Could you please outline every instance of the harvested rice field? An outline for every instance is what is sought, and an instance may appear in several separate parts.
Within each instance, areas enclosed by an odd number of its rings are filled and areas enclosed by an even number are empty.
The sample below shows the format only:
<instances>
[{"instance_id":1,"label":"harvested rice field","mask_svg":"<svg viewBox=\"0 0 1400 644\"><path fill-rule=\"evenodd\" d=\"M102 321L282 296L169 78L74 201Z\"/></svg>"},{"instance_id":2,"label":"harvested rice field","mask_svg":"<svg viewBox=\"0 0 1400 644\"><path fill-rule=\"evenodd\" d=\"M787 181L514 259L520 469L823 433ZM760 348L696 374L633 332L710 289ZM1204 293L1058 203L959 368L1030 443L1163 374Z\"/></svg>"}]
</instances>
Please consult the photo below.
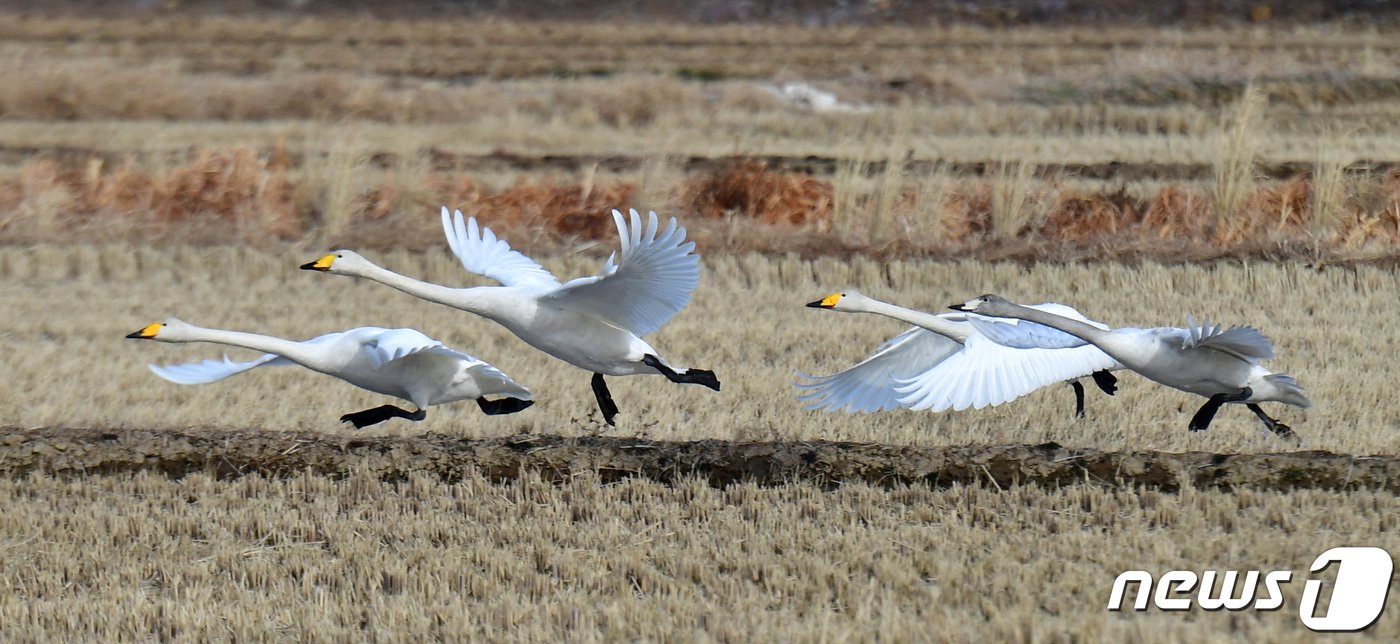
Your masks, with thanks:
<instances>
[{"instance_id":1,"label":"harvested rice field","mask_svg":"<svg viewBox=\"0 0 1400 644\"><path fill-rule=\"evenodd\" d=\"M73 12L69 3L0 19L0 339L8 349L0 408L0 639L15 640L1123 641L1311 641L1301 617L1305 581L1341 588L1339 565L1313 573L1312 560L1333 546L1372 546L1399 553L1400 405L1395 396L1400 306L1400 75L1394 23L1318 14L1303 4L1235 21L1091 24L1011 13L921 14L900 26L902 3L871 3L858 20L827 13L799 28L783 17L732 25L705 12L666 22L340 13ZM1112 326L1183 326L1187 316L1260 328L1278 349L1268 368L1295 375L1314 404L1309 410L1264 403L1302 442L1278 439L1242 406L1226 405L1206 432L1186 429L1203 400L1122 370L1114 397L1088 387L1085 417L1076 419L1071 387L1054 384L1002 406L943 412L826 413L804 409L793 383L855 364L906 324L803 306L847 288L930 313L987 292L1025 303L1060 301ZM686 308L646 340L674 365L715 370L721 391L648 377L608 378L620 414L612 427L599 415L587 373L536 351L493 322L357 279L297 269L334 248L351 248L388 269L445 286L483 285L448 252L437 221L440 205L464 209L563 279L594 274L617 246L611 208L652 209L682 221L702 258L700 284ZM185 386L158 379L146 366L257 354L213 345L141 342L123 336L171 315L198 325L301 339L358 326L411 327L500 368L535 393L533 407L490 417L469 401L430 407L421 422L396 419L356 431L338 418L391 400L299 367L265 367L215 383ZM1116 576L1125 571L1291 571L1281 610L1106 611ZM1400 616L1386 610L1362 637L1400 638Z\"/></svg>"}]
</instances>

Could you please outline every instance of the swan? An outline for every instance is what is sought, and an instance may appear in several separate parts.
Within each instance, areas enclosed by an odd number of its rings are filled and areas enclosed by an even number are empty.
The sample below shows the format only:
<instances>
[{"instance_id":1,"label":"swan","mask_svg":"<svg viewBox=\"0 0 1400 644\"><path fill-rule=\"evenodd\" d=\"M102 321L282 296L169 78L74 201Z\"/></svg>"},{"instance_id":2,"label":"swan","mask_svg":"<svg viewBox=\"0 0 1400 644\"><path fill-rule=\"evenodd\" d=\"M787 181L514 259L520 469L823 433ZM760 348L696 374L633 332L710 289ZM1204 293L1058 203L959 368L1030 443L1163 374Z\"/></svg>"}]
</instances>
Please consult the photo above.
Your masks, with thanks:
<instances>
[{"instance_id":1,"label":"swan","mask_svg":"<svg viewBox=\"0 0 1400 644\"><path fill-rule=\"evenodd\" d=\"M453 288L417 280L385 269L349 250L334 251L300 268L373 280L420 298L476 314L498 322L528 344L556 358L593 373L591 386L605 421L611 426L618 411L603 376L660 375L675 383L699 384L719 392L721 384L712 371L674 367L641 337L656 331L688 304L699 278L699 259L674 218L659 232L657 215L652 211L645 229L636 210L630 210L630 226L618 210L611 211L621 239L621 253L610 256L598 275L577 278L561 284L552 274L469 217L464 223L460 210L452 217L444 206L441 220L451 249L467 271L496 280L503 285Z\"/></svg>"},{"instance_id":2,"label":"swan","mask_svg":"<svg viewBox=\"0 0 1400 644\"><path fill-rule=\"evenodd\" d=\"M1088 345L1097 346L1124 366L1158 383L1208 398L1207 402L1194 415L1187 427L1193 431L1206 430L1221 405L1228 403L1243 403L1261 420L1266 428L1282 438L1298 438L1289 426L1267 415L1257 403L1278 402L1304 408L1312 405L1292 375L1271 372L1259 364L1260 360L1274 358L1272 342L1258 330L1248 326L1233 326L1226 329L1208 322L1199 325L1189 315L1187 328L1164 327L1147 329L1125 328L1106 330L1060 315L1012 303L997 295L988 294L949 308L959 311L1024 320L1043 326L1028 325L1013 341L1012 345L1061 348Z\"/></svg>"},{"instance_id":3,"label":"swan","mask_svg":"<svg viewBox=\"0 0 1400 644\"><path fill-rule=\"evenodd\" d=\"M809 303L808 307L848 312L874 313L916 325L882 344L874 353L858 364L830 376L805 376L814 382L796 384L809 392L799 396L810 408L828 411L872 412L897 408L955 410L999 405L1055 382L1069 381L1076 395L1076 416L1083 417L1084 389L1078 378L1091 375L1095 383L1108 395L1116 393L1116 378L1109 372L1122 366L1094 346L1063 349L1012 349L986 339L968 320L978 316L961 313L935 315L894 305L867 296L855 290L846 290ZM1084 320L1083 316L1070 307L1049 303L1037 307ZM990 324L1014 333L1015 321L988 319Z\"/></svg>"},{"instance_id":4,"label":"swan","mask_svg":"<svg viewBox=\"0 0 1400 644\"><path fill-rule=\"evenodd\" d=\"M410 401L418 408L413 413L391 404L343 415L340 421L352 423L357 429L398 417L418 422L426 417L425 407L473 398L487 415L515 413L533 405L531 392L492 365L452 349L414 329L386 329L375 327L360 327L299 342L265 335L200 327L172 318L150 324L125 337L175 343L206 342L262 351L266 354L245 363L227 359L166 366L149 365L150 370L160 377L178 384L207 384L262 366L296 364L346 381L361 388ZM483 396L498 394L504 397L489 401Z\"/></svg>"}]
</instances>

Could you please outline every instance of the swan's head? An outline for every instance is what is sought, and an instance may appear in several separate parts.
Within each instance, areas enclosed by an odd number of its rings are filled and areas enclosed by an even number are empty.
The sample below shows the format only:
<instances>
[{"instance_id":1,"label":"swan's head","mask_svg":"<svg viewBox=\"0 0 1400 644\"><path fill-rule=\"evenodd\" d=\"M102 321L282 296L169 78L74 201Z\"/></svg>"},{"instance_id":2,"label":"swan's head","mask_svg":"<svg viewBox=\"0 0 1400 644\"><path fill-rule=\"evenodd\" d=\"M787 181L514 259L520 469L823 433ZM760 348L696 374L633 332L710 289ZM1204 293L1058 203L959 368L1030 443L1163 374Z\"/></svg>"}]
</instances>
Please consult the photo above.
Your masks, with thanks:
<instances>
[{"instance_id":1,"label":"swan's head","mask_svg":"<svg viewBox=\"0 0 1400 644\"><path fill-rule=\"evenodd\" d=\"M853 289L846 290L835 292L820 300L809 303L805 306L813 308L821 308L849 312L868 312L868 304L874 300Z\"/></svg>"},{"instance_id":2,"label":"swan's head","mask_svg":"<svg viewBox=\"0 0 1400 644\"><path fill-rule=\"evenodd\" d=\"M374 265L359 254L349 250L336 250L312 262L305 263L299 267L304 270L312 270L329 273L356 276L362 276Z\"/></svg>"},{"instance_id":3,"label":"swan's head","mask_svg":"<svg viewBox=\"0 0 1400 644\"><path fill-rule=\"evenodd\" d=\"M185 332L194 327L176 318L167 318L163 320L149 324L139 330L124 336L130 339L143 339L170 342L178 342L186 340Z\"/></svg>"},{"instance_id":4,"label":"swan's head","mask_svg":"<svg viewBox=\"0 0 1400 644\"><path fill-rule=\"evenodd\" d=\"M1000 312L1004 312L1006 307L1012 305L1009 301L997 295L991 294L985 294L961 304L950 305L950 309L958 311L984 314L985 315L997 316Z\"/></svg>"}]
</instances>

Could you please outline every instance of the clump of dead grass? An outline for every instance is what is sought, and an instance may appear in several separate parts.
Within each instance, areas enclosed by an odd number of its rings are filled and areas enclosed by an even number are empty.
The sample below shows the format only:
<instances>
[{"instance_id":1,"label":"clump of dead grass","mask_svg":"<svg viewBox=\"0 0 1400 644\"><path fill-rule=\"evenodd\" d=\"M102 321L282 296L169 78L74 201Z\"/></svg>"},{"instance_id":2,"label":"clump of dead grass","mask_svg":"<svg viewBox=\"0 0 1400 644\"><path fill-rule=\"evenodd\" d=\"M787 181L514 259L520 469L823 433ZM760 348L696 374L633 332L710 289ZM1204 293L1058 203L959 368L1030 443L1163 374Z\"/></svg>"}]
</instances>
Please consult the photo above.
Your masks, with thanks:
<instances>
[{"instance_id":1,"label":"clump of dead grass","mask_svg":"<svg viewBox=\"0 0 1400 644\"><path fill-rule=\"evenodd\" d=\"M689 180L678 189L687 208L702 216L719 219L737 215L765 224L812 225L823 228L829 227L834 201L834 189L831 183L803 174L770 170L765 164L752 161L739 161L712 173Z\"/></svg>"},{"instance_id":2,"label":"clump of dead grass","mask_svg":"<svg viewBox=\"0 0 1400 644\"><path fill-rule=\"evenodd\" d=\"M673 196L671 213L693 225L710 252L736 251L797 252L807 255L869 251L883 257L928 254L1035 259L1152 257L1170 260L1234 255L1350 259L1395 256L1400 245L1400 173L1348 174L1325 164L1282 181L1250 181L1229 217L1220 216L1217 184L1170 183L1152 192L1105 191L1034 174L1026 164L992 167L984 178L958 178L939 169L911 184L902 165L856 168L847 180L832 182L804 173L775 170L757 161L738 160L714 170L668 180L676 182L654 193ZM0 241L114 240L203 242L315 239L332 243L419 248L438 243L435 214L440 204L481 216L524 248L547 248L574 240L604 240L614 235L610 210L644 205L638 182L615 176L520 178L504 185L418 163L377 159L348 145L294 165L280 146L264 153L247 147L190 149L182 162L152 169L133 158L35 159L0 181Z\"/></svg>"},{"instance_id":3,"label":"clump of dead grass","mask_svg":"<svg viewBox=\"0 0 1400 644\"><path fill-rule=\"evenodd\" d=\"M0 232L17 239L48 239L67 236L75 230L91 229L107 234L125 229L127 236L136 239L178 228L187 233L212 225L240 232L244 238L270 237L288 239L301 235L303 228L295 198L295 185L284 163L258 154L247 147L222 150L194 149L187 164L161 173L148 172L129 159L115 163L93 157L77 168L48 158L31 161L21 168L18 179L0 183Z\"/></svg>"}]
</instances>

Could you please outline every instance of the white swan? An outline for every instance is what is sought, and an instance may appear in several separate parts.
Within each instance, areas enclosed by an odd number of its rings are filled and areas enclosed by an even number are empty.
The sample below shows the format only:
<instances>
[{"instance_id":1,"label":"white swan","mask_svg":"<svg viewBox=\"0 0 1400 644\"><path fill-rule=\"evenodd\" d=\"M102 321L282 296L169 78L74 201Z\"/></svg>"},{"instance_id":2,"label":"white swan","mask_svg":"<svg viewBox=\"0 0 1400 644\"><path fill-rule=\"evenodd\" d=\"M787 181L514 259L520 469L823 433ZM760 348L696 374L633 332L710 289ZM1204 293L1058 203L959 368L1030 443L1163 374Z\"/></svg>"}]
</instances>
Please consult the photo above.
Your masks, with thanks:
<instances>
[{"instance_id":1,"label":"white swan","mask_svg":"<svg viewBox=\"0 0 1400 644\"><path fill-rule=\"evenodd\" d=\"M1227 329L1208 323L1199 326L1188 316L1188 328L1163 327L1147 329L1125 328L1105 330L1059 315L1012 303L999 296L988 294L950 308L954 310L1030 321L1044 326L1030 325L1011 341L1013 345L1042 347L1097 346L1126 367L1158 383L1209 398L1188 423L1189 430L1206 430L1222 403L1243 403L1263 421L1265 427L1279 436L1297 438L1291 428L1266 414L1256 403L1272 401L1307 408L1312 405L1294 378L1286 374L1271 372L1259 364L1260 360L1274 358L1272 343L1256 328L1235 326Z\"/></svg>"},{"instance_id":2,"label":"white swan","mask_svg":"<svg viewBox=\"0 0 1400 644\"><path fill-rule=\"evenodd\" d=\"M397 417L418 421L426 417L425 407L474 398L484 413L490 415L514 413L533 405L530 391L493 366L445 346L416 330L360 327L299 342L258 334L198 327L173 318L148 325L125 337L175 343L208 342L267 352L254 360L234 363L227 358L179 365L149 365L154 374L177 384L207 384L260 366L296 364L346 381L361 388L410 401L418 408L413 413L390 404L344 415L340 420L360 428ZM483 396L497 394L505 397L488 401Z\"/></svg>"},{"instance_id":3,"label":"white swan","mask_svg":"<svg viewBox=\"0 0 1400 644\"><path fill-rule=\"evenodd\" d=\"M1076 395L1076 415L1083 417L1083 387L1077 378L1092 375L1096 384L1111 396L1116 390L1116 379L1108 371L1122 367L1103 352L1092 346L1067 349L1012 349L988 340L967 320L979 316L958 313L935 315L889 304L847 289L806 306L840 311L874 313L916 325L888 341L863 361L831 376L804 376L815 381L796 385L810 391L800 396L811 410L869 412L900 408L940 410L993 407L1053 383L1070 381ZM1037 307L1084 319L1078 312L1067 306L1049 303ZM987 319L988 323L1014 333L1015 321Z\"/></svg>"},{"instance_id":4,"label":"white swan","mask_svg":"<svg viewBox=\"0 0 1400 644\"><path fill-rule=\"evenodd\" d=\"M637 212L632 209L630 229L620 212L612 211L621 240L621 253L609 257L600 274L560 283L553 275L470 218L464 222L460 210L452 217L444 206L441 218L450 248L468 271L499 281L503 286L455 288L424 282L385 269L348 250L335 251L300 268L360 277L379 282L417 297L467 311L498 322L527 343L552 356L593 373L592 388L605 420L611 426L618 411L603 376L662 375L673 382L699 384L718 391L721 385L711 370L675 368L641 337L659 329L687 304L699 280L699 260L674 217L663 231L658 231L658 218L653 211L645 229Z\"/></svg>"}]
</instances>

